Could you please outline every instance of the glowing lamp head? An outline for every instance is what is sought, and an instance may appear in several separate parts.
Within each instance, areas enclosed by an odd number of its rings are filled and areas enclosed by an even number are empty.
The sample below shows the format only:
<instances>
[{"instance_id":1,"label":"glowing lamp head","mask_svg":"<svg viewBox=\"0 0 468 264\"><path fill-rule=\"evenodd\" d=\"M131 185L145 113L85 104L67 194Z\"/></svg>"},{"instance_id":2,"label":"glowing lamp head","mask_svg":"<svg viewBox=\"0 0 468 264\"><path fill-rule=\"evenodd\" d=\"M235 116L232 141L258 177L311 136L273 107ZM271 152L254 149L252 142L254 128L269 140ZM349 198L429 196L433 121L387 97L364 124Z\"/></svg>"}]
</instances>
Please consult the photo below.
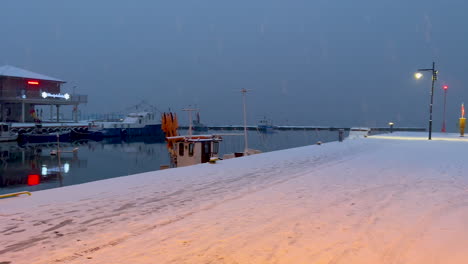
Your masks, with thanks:
<instances>
[{"instance_id":1,"label":"glowing lamp head","mask_svg":"<svg viewBox=\"0 0 468 264\"><path fill-rule=\"evenodd\" d=\"M442 89L443 87L443 90L448 90L448 85L443 85Z\"/></svg>"},{"instance_id":2,"label":"glowing lamp head","mask_svg":"<svg viewBox=\"0 0 468 264\"><path fill-rule=\"evenodd\" d=\"M423 74L419 72L418 72L414 74L415 79L421 79L423 76Z\"/></svg>"},{"instance_id":3,"label":"glowing lamp head","mask_svg":"<svg viewBox=\"0 0 468 264\"><path fill-rule=\"evenodd\" d=\"M70 99L70 95L67 93L65 93L64 96L65 99L68 100Z\"/></svg>"},{"instance_id":4,"label":"glowing lamp head","mask_svg":"<svg viewBox=\"0 0 468 264\"><path fill-rule=\"evenodd\" d=\"M395 124L393 122L389 122L388 124L389 126L393 126Z\"/></svg>"},{"instance_id":5,"label":"glowing lamp head","mask_svg":"<svg viewBox=\"0 0 468 264\"><path fill-rule=\"evenodd\" d=\"M39 85L39 82L37 81L28 81L27 83L30 85Z\"/></svg>"},{"instance_id":6,"label":"glowing lamp head","mask_svg":"<svg viewBox=\"0 0 468 264\"><path fill-rule=\"evenodd\" d=\"M46 92L42 92L41 95L44 99L47 98L48 94Z\"/></svg>"},{"instance_id":7,"label":"glowing lamp head","mask_svg":"<svg viewBox=\"0 0 468 264\"><path fill-rule=\"evenodd\" d=\"M40 176L36 174L32 174L34 175L28 175L27 182L28 185L31 186L37 185L40 184Z\"/></svg>"},{"instance_id":8,"label":"glowing lamp head","mask_svg":"<svg viewBox=\"0 0 468 264\"><path fill-rule=\"evenodd\" d=\"M68 173L70 169L70 164L69 163L65 163L63 167L64 173Z\"/></svg>"}]
</instances>

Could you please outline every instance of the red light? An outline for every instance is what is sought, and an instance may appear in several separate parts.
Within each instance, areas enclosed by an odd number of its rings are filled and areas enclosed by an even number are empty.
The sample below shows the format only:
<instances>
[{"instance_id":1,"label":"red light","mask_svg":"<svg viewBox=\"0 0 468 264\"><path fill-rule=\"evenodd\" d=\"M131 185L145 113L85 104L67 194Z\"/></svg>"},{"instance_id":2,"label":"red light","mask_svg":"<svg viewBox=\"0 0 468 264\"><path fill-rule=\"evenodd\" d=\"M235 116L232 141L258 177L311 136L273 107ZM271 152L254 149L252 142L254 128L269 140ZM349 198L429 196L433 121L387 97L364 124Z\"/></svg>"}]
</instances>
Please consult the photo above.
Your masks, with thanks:
<instances>
[{"instance_id":1,"label":"red light","mask_svg":"<svg viewBox=\"0 0 468 264\"><path fill-rule=\"evenodd\" d=\"M39 82L37 81L28 81L27 83L30 85L39 85Z\"/></svg>"},{"instance_id":2,"label":"red light","mask_svg":"<svg viewBox=\"0 0 468 264\"><path fill-rule=\"evenodd\" d=\"M27 183L29 186L38 185L40 182L40 176L36 174L32 174L34 175L28 175Z\"/></svg>"},{"instance_id":3,"label":"red light","mask_svg":"<svg viewBox=\"0 0 468 264\"><path fill-rule=\"evenodd\" d=\"M449 89L448 88L448 85L443 85L442 89L443 88L445 90Z\"/></svg>"}]
</instances>

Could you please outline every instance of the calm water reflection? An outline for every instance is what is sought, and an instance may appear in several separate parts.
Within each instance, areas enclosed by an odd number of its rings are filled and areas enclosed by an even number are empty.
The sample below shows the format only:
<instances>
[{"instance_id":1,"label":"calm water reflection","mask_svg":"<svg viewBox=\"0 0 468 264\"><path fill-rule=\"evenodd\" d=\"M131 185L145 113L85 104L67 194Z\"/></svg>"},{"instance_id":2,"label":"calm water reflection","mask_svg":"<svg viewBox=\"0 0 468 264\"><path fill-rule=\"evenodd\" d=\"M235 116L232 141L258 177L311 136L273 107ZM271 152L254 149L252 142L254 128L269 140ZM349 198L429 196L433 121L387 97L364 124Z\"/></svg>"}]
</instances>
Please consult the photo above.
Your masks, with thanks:
<instances>
[{"instance_id":1,"label":"calm water reflection","mask_svg":"<svg viewBox=\"0 0 468 264\"><path fill-rule=\"evenodd\" d=\"M62 153L60 163L57 156L50 155L51 151L57 148L57 144L32 144L20 147L17 143L0 143L0 194L26 190L34 191L76 184L150 171L158 170L161 165L169 164L169 158L165 143L152 142L150 138L138 138L131 141L123 141L119 139L108 139L99 142L89 141L61 144L61 148L66 152L78 148L77 152ZM318 141L327 142L337 140L338 132L316 131L282 131L270 134L266 134L253 131L249 131L249 147L261 150L265 152L314 144ZM225 136L220 148L220 154L243 151L243 136ZM234 131L215 131L212 133L242 133Z\"/></svg>"}]
</instances>

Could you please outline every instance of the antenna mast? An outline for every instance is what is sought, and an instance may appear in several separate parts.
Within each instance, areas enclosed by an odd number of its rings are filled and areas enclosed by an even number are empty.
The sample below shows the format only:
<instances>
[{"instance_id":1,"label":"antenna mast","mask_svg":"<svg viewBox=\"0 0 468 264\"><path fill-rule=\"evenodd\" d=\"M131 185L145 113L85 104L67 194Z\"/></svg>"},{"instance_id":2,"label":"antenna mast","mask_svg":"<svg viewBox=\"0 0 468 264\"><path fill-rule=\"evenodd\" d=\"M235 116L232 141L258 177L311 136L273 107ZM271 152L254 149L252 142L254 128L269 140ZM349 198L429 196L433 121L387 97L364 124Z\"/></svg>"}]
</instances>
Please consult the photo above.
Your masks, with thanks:
<instances>
[{"instance_id":1,"label":"antenna mast","mask_svg":"<svg viewBox=\"0 0 468 264\"><path fill-rule=\"evenodd\" d=\"M183 111L187 111L189 115L189 131L188 131L190 138L192 135L192 112L194 111L198 111L198 109L194 108L185 108L181 110Z\"/></svg>"}]
</instances>

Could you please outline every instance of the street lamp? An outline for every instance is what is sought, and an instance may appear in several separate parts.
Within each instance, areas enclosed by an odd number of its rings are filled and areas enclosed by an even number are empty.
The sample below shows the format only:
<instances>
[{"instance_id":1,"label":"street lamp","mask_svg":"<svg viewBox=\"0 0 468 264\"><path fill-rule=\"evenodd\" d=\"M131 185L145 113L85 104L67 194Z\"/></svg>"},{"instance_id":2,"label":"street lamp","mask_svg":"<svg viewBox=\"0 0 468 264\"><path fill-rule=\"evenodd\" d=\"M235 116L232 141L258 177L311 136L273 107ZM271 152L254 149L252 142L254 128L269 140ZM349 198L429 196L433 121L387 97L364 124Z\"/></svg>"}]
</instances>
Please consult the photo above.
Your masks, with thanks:
<instances>
[{"instance_id":1,"label":"street lamp","mask_svg":"<svg viewBox=\"0 0 468 264\"><path fill-rule=\"evenodd\" d=\"M444 102L443 119L443 123L441 132L446 132L446 99L448 87L448 85L443 85L442 87L444 91Z\"/></svg>"},{"instance_id":2,"label":"street lamp","mask_svg":"<svg viewBox=\"0 0 468 264\"><path fill-rule=\"evenodd\" d=\"M431 91L430 95L431 95L429 111L429 129L428 140L431 140L432 130L432 116L433 100L434 88L434 84L437 79L438 70L435 70L435 62L433 62L432 68L426 69L418 69L418 72L414 75L416 79L421 79L423 76L424 75L420 72L428 71L432 72L432 82Z\"/></svg>"},{"instance_id":3,"label":"street lamp","mask_svg":"<svg viewBox=\"0 0 468 264\"><path fill-rule=\"evenodd\" d=\"M419 72L418 72L414 74L414 77L417 79L421 79L423 76L423 74Z\"/></svg>"},{"instance_id":4,"label":"street lamp","mask_svg":"<svg viewBox=\"0 0 468 264\"><path fill-rule=\"evenodd\" d=\"M394 122L393 124L393 122L389 122L388 124L390 128L390 133L394 132L393 131Z\"/></svg>"}]
</instances>

